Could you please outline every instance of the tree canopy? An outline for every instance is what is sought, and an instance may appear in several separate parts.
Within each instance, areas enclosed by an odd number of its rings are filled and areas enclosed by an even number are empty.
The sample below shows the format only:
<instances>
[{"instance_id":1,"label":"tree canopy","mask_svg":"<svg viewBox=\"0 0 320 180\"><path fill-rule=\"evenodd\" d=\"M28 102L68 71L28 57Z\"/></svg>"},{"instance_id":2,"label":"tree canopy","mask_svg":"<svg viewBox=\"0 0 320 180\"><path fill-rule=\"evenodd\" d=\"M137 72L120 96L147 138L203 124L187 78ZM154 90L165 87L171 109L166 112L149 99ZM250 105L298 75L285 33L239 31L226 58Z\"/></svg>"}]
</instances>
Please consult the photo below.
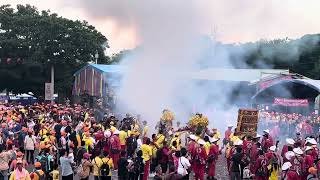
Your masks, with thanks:
<instances>
[{"instance_id":1,"label":"tree canopy","mask_svg":"<svg viewBox=\"0 0 320 180\"><path fill-rule=\"evenodd\" d=\"M96 28L85 21L74 21L61 17L56 14L49 11L38 11L35 7L28 5L17 5L16 9L8 5L2 5L0 9L0 90L6 89L15 93L33 92L37 96L42 96L44 93L44 82L50 82L50 70L53 65L55 69L55 92L62 96L70 96L72 88L73 78L73 73L86 64L91 61L95 61L95 54L98 53L98 63L109 63L110 59L104 53L105 49L109 47L107 38L95 29Z\"/></svg>"}]
</instances>

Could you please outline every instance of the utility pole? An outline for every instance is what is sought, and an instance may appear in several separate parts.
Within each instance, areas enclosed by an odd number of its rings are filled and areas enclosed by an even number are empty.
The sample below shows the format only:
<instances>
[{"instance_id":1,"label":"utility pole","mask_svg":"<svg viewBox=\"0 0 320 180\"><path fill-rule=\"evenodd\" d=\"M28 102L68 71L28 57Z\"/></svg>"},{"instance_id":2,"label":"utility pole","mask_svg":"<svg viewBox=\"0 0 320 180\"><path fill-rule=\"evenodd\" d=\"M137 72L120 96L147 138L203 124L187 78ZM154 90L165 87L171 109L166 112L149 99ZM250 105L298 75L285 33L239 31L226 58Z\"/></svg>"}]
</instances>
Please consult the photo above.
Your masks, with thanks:
<instances>
[{"instance_id":1,"label":"utility pole","mask_svg":"<svg viewBox=\"0 0 320 180\"><path fill-rule=\"evenodd\" d=\"M52 96L51 103L54 103L54 67L55 66L51 65L51 88Z\"/></svg>"}]
</instances>

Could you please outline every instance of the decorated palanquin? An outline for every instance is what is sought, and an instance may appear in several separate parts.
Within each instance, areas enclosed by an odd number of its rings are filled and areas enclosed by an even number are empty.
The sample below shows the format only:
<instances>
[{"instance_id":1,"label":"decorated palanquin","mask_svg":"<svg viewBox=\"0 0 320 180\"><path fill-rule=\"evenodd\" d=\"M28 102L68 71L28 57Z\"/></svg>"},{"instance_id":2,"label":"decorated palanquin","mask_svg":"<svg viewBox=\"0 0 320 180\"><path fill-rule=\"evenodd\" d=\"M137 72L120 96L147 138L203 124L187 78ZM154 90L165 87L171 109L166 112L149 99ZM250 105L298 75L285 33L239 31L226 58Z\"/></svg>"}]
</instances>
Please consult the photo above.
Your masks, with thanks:
<instances>
[{"instance_id":1,"label":"decorated palanquin","mask_svg":"<svg viewBox=\"0 0 320 180\"><path fill-rule=\"evenodd\" d=\"M238 114L237 124L236 133L239 136L245 136L249 135L253 137L255 137L257 133L258 119L258 114L259 116L258 110L254 109L239 109Z\"/></svg>"},{"instance_id":2,"label":"decorated palanquin","mask_svg":"<svg viewBox=\"0 0 320 180\"><path fill-rule=\"evenodd\" d=\"M162 129L162 132L166 134L166 136L170 135L169 131L170 132L171 132L174 119L175 119L174 113L171 111L167 109L164 109L162 113L162 115L160 119L160 122L158 126L161 131Z\"/></svg>"}]
</instances>

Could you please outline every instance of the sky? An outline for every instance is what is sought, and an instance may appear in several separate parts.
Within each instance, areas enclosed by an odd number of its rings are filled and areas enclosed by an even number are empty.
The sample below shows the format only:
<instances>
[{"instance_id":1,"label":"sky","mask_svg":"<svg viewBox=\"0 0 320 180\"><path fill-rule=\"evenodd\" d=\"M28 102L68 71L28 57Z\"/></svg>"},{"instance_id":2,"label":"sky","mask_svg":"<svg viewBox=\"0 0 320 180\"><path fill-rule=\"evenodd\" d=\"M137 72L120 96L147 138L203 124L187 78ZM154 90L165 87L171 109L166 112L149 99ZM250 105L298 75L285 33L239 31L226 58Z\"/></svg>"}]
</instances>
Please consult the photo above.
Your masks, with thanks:
<instances>
[{"instance_id":1,"label":"sky","mask_svg":"<svg viewBox=\"0 0 320 180\"><path fill-rule=\"evenodd\" d=\"M193 6L201 13L201 17L198 30L205 35L212 35L220 41L227 43L241 43L260 40L260 39L293 38L298 38L306 34L320 33L320 14L318 11L320 4L320 0L253 0L200 0L196 1L190 0L183 3L193 2ZM136 1L128 0L0 0L0 5L9 4L15 5L18 4L30 4L37 7L40 11L48 9L64 17L75 20L76 19L85 20L96 27L100 31L109 39L110 48L107 53L110 54L125 49L135 48L141 42L140 36L137 32L140 24L134 17L138 14L130 11L143 10L151 7L144 4L145 0ZM172 1L167 1L168 7ZM165 13L166 9L162 11Z\"/></svg>"}]
</instances>

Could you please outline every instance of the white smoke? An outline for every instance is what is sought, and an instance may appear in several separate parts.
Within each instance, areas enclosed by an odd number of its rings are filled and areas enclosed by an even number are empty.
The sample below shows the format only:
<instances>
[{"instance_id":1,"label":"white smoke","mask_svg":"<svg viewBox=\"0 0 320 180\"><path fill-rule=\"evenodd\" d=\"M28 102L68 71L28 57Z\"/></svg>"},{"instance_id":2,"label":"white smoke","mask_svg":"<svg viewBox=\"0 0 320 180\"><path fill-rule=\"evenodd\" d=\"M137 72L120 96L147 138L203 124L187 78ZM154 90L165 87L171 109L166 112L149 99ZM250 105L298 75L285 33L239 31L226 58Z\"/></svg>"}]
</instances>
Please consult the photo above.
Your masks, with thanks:
<instances>
[{"instance_id":1,"label":"white smoke","mask_svg":"<svg viewBox=\"0 0 320 180\"><path fill-rule=\"evenodd\" d=\"M127 68L124 73L120 88L117 93L121 109L140 114L153 126L159 119L163 108L169 108L175 112L179 121L186 122L191 112L198 111L208 115L211 125L223 129L227 123L236 123L236 108L232 107L229 102L230 95L235 86L226 84L222 82L196 82L190 78L190 73L209 66L234 68L235 62L231 63L231 50L233 55L237 57L236 66L246 66L242 59L243 55L251 48L237 49L222 47L217 48L214 41L209 41L207 48L202 39L218 21L218 28L222 20L229 31L231 26L245 34L264 31L263 25L256 28L254 23L262 23L273 21L273 17L268 17L263 13L270 10L274 1L260 5L250 6L252 1L237 2L228 0L221 6L215 1L205 1L201 3L197 0L186 1L182 0L170 1L166 0L158 1L143 0L139 1L119 0L82 0L80 6L85 7L92 17L113 19L120 26L134 28L141 46L135 50L133 55L124 58L121 64ZM238 24L228 24L228 19L216 19L224 16L229 17L232 13L231 22L237 20ZM243 32L242 26L251 26L252 32ZM203 56L205 48L211 50L208 56ZM275 14L283 13L280 8L275 8ZM250 18L243 20L235 12ZM259 61L259 66L266 66ZM239 36L242 34L234 33Z\"/></svg>"}]
</instances>

